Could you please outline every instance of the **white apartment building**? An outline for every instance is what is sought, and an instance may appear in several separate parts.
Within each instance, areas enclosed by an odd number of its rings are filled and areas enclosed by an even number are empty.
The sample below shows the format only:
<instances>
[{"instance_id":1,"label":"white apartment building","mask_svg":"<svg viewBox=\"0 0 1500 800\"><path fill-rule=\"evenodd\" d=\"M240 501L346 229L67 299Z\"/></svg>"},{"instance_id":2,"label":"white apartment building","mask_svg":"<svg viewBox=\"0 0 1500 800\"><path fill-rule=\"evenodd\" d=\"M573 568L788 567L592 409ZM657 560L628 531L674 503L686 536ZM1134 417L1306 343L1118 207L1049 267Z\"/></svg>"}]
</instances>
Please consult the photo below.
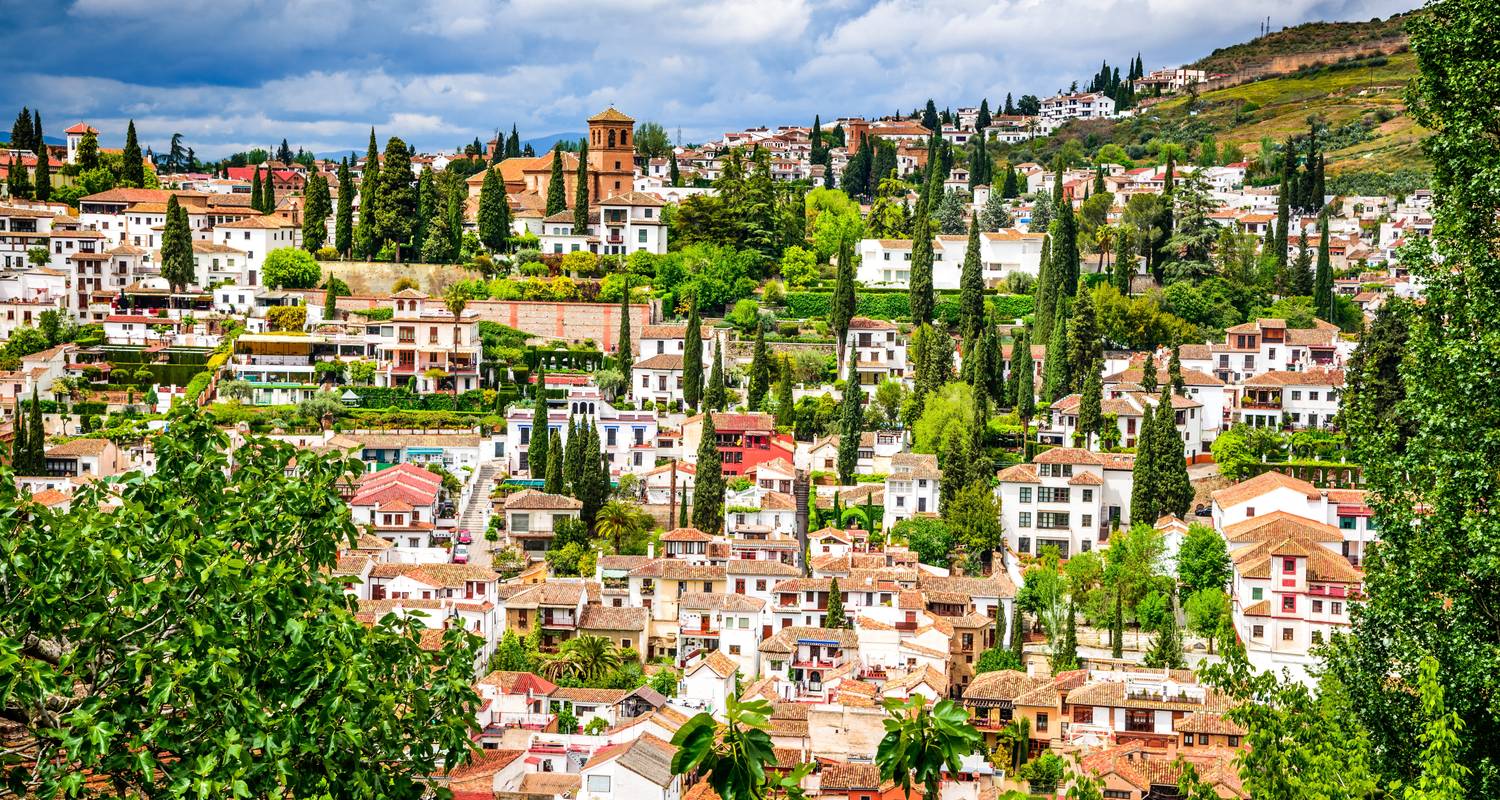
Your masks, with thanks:
<instances>
[{"instance_id":1,"label":"white apartment building","mask_svg":"<svg viewBox=\"0 0 1500 800\"><path fill-rule=\"evenodd\" d=\"M1090 551L1107 542L1111 531L1130 522L1130 502L1133 483L1133 455L1097 453L1082 449L1060 447L1042 452L1030 463L1014 465L1000 472L998 490L1002 506L1002 523L1008 547L1019 554L1038 554L1044 546L1055 546L1064 558L1074 553Z\"/></svg>"},{"instance_id":2,"label":"white apartment building","mask_svg":"<svg viewBox=\"0 0 1500 800\"><path fill-rule=\"evenodd\" d=\"M657 450L657 416L652 412L622 411L604 399L598 389L590 385L567 386L567 394L563 401L548 403L548 433L556 431L565 446L569 435L569 421L597 426L600 434L601 451L612 474L642 474L654 469ZM533 436L533 408L511 408L506 415L506 436L501 456L511 474L529 473L528 455ZM679 487L686 484L680 480Z\"/></svg>"},{"instance_id":3,"label":"white apartment building","mask_svg":"<svg viewBox=\"0 0 1500 800\"><path fill-rule=\"evenodd\" d=\"M907 344L897 325L891 322L860 317L850 319L846 343L846 359L851 352L855 360L860 386L874 387L887 380L903 380L907 374ZM847 365L840 365L839 374L847 376ZM867 402L873 393L867 388Z\"/></svg>"},{"instance_id":4,"label":"white apartment building","mask_svg":"<svg viewBox=\"0 0 1500 800\"><path fill-rule=\"evenodd\" d=\"M1145 409L1157 409L1160 402L1160 395L1120 388L1135 384L1117 384L1115 388L1106 389L1101 402L1101 414L1114 415L1121 445L1134 448L1144 424ZM1175 393L1172 397L1174 425L1184 445L1184 455L1190 458L1208 451L1212 440L1205 428L1207 413L1202 403ZM1072 447L1077 427L1081 395L1071 394L1054 403L1039 429L1038 441L1047 444ZM1082 445L1099 446L1098 440L1091 443L1077 442Z\"/></svg>"},{"instance_id":5,"label":"white apartment building","mask_svg":"<svg viewBox=\"0 0 1500 800\"><path fill-rule=\"evenodd\" d=\"M440 302L432 302L427 295L414 289L405 289L391 297L394 308L392 319L367 328L374 337L374 353L378 361L376 376L377 386L400 387L414 381L418 392L465 391L478 388L482 346L478 331L478 313L469 309L456 318Z\"/></svg>"},{"instance_id":6,"label":"white apartment building","mask_svg":"<svg viewBox=\"0 0 1500 800\"><path fill-rule=\"evenodd\" d=\"M1042 100L1038 120L1038 126L1042 135L1049 135L1064 124L1074 119L1095 119L1112 117L1115 113L1115 104L1114 100L1100 93L1075 93L1055 96Z\"/></svg>"},{"instance_id":7,"label":"white apartment building","mask_svg":"<svg viewBox=\"0 0 1500 800\"><path fill-rule=\"evenodd\" d=\"M891 470L885 481L885 498L882 529L888 531L898 522L923 514L938 514L942 474L938 468L936 456L928 454L899 454L891 457Z\"/></svg>"},{"instance_id":8,"label":"white apartment building","mask_svg":"<svg viewBox=\"0 0 1500 800\"><path fill-rule=\"evenodd\" d=\"M1303 371L1269 371L1254 376L1245 381L1234 414L1236 421L1259 427L1308 429L1332 427L1340 407L1339 399L1344 386L1345 378L1343 369L1314 368Z\"/></svg>"},{"instance_id":9,"label":"white apartment building","mask_svg":"<svg viewBox=\"0 0 1500 800\"><path fill-rule=\"evenodd\" d=\"M1212 517L1214 526L1221 531L1255 518L1273 514L1286 514L1336 529L1342 539L1336 550L1355 566L1362 565L1370 544L1379 539L1379 528L1363 489L1320 489L1309 482L1270 471L1214 493L1212 500Z\"/></svg>"},{"instance_id":10,"label":"white apartment building","mask_svg":"<svg viewBox=\"0 0 1500 800\"><path fill-rule=\"evenodd\" d=\"M987 286L1001 285L1010 273L1024 273L1034 278L1038 275L1044 234L1025 232L1013 228L980 234L980 258L983 277ZM912 241L903 239L863 239L860 244L861 259L856 277L864 286L909 289L912 252ZM967 235L941 235L934 238L933 265L933 283L936 290L956 290L960 287L961 273L967 249Z\"/></svg>"},{"instance_id":11,"label":"white apartment building","mask_svg":"<svg viewBox=\"0 0 1500 800\"><path fill-rule=\"evenodd\" d=\"M600 200L589 209L588 230L574 231L572 211L559 212L543 219L540 245L542 252L557 254L580 251L587 251L602 255L623 255L638 251L660 254L667 252L668 229L661 216L665 202L651 194L633 191Z\"/></svg>"},{"instance_id":12,"label":"white apartment building","mask_svg":"<svg viewBox=\"0 0 1500 800\"><path fill-rule=\"evenodd\" d=\"M1239 384L1260 373L1272 371L1304 370L1319 367L1342 367L1352 354L1356 344L1341 337L1338 327L1317 319L1311 329L1289 329L1283 319L1260 319L1226 329L1224 344L1210 344L1208 354L1211 363L1206 370L1230 384ZM1203 369L1202 365L1184 360L1184 367Z\"/></svg>"}]
</instances>

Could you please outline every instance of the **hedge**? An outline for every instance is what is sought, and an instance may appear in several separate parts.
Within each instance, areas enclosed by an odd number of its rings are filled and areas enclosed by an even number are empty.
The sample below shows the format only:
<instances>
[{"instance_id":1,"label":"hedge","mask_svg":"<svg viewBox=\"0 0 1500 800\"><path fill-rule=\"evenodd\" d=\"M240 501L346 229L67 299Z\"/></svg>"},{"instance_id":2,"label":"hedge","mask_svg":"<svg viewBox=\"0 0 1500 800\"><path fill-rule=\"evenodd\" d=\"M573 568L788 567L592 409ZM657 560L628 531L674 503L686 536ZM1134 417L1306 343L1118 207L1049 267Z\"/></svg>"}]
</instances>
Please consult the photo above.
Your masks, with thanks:
<instances>
[{"instance_id":1,"label":"hedge","mask_svg":"<svg viewBox=\"0 0 1500 800\"><path fill-rule=\"evenodd\" d=\"M360 397L360 406L367 409L386 409L444 411L487 412L492 410L492 404L486 404L484 390L470 390L456 396L444 393L414 394L402 388L356 386L347 388Z\"/></svg>"},{"instance_id":2,"label":"hedge","mask_svg":"<svg viewBox=\"0 0 1500 800\"><path fill-rule=\"evenodd\" d=\"M856 295L856 315L874 319L891 320L910 317L909 294L903 290L860 289ZM832 292L787 292L785 304L789 317L805 318L827 317L831 308ZM987 303L997 316L1005 320L1022 318L1032 313L1035 299L1029 295L998 294L987 296ZM937 295L934 311L936 318L950 325L957 324L959 315L959 294L955 292L944 292Z\"/></svg>"}]
</instances>

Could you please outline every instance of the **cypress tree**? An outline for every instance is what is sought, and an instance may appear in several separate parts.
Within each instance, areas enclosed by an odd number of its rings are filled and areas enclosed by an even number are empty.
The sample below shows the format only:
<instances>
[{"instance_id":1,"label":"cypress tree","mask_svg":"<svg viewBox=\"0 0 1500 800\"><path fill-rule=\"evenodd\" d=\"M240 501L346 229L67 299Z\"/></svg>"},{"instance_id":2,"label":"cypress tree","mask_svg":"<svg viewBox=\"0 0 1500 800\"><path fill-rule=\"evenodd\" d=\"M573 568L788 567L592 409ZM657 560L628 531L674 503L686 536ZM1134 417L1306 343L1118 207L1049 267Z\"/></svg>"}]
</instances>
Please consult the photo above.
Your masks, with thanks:
<instances>
[{"instance_id":1,"label":"cypress tree","mask_svg":"<svg viewBox=\"0 0 1500 800\"><path fill-rule=\"evenodd\" d=\"M15 475L26 475L28 471L30 453L26 440L26 425L18 395L14 402L13 415L13 435L10 464Z\"/></svg>"},{"instance_id":2,"label":"cypress tree","mask_svg":"<svg viewBox=\"0 0 1500 800\"><path fill-rule=\"evenodd\" d=\"M29 108L23 107L13 124L9 142L10 148L18 150L31 150L35 152L34 143L41 140L33 131L32 118Z\"/></svg>"},{"instance_id":3,"label":"cypress tree","mask_svg":"<svg viewBox=\"0 0 1500 800\"><path fill-rule=\"evenodd\" d=\"M1170 383L1173 392L1185 396L1185 381L1183 377L1180 355L1180 346L1173 344L1168 366Z\"/></svg>"},{"instance_id":4,"label":"cypress tree","mask_svg":"<svg viewBox=\"0 0 1500 800\"><path fill-rule=\"evenodd\" d=\"M481 187L477 216L478 233L480 240L491 253L499 253L505 249L511 232L510 210L504 187L499 178L498 171L491 168L486 171Z\"/></svg>"},{"instance_id":5,"label":"cypress tree","mask_svg":"<svg viewBox=\"0 0 1500 800\"><path fill-rule=\"evenodd\" d=\"M1333 278L1329 250L1329 220L1326 211L1319 218L1320 233L1317 256L1317 263L1313 289L1314 314L1326 321L1334 321L1334 307Z\"/></svg>"},{"instance_id":6,"label":"cypress tree","mask_svg":"<svg viewBox=\"0 0 1500 800\"><path fill-rule=\"evenodd\" d=\"M1034 323L1038 339L1049 339L1056 303L1056 292L1058 285L1055 274L1057 269L1057 260L1053 253L1058 246L1056 241L1060 233L1061 223L1053 219L1043 240L1042 252L1038 275L1033 294L1034 300Z\"/></svg>"},{"instance_id":7,"label":"cypress tree","mask_svg":"<svg viewBox=\"0 0 1500 800\"><path fill-rule=\"evenodd\" d=\"M1013 601L1010 643L1010 649L1014 656L1017 663L1024 664L1025 616L1020 603Z\"/></svg>"},{"instance_id":8,"label":"cypress tree","mask_svg":"<svg viewBox=\"0 0 1500 800\"><path fill-rule=\"evenodd\" d=\"M1140 386L1143 391L1150 393L1155 393L1158 387L1157 382L1157 371L1155 361L1154 353L1148 352L1142 368L1142 377L1140 382Z\"/></svg>"},{"instance_id":9,"label":"cypress tree","mask_svg":"<svg viewBox=\"0 0 1500 800\"><path fill-rule=\"evenodd\" d=\"M711 411L705 411L702 417L702 433L697 451L695 494L692 512L692 526L710 535L717 535L721 529L725 486L722 470L722 457L716 442L716 430Z\"/></svg>"},{"instance_id":10,"label":"cypress tree","mask_svg":"<svg viewBox=\"0 0 1500 800\"><path fill-rule=\"evenodd\" d=\"M428 233L433 224L439 202L433 171L428 167L423 167L418 179L417 190L417 205L413 237L413 242L418 245L424 245L428 238Z\"/></svg>"},{"instance_id":11,"label":"cypress tree","mask_svg":"<svg viewBox=\"0 0 1500 800\"><path fill-rule=\"evenodd\" d=\"M1066 388L1068 392L1074 391L1091 372L1098 372L1103 354L1103 343L1098 327L1093 298L1089 292L1083 292L1074 302L1072 316L1067 326L1068 370L1070 381Z\"/></svg>"},{"instance_id":12,"label":"cypress tree","mask_svg":"<svg viewBox=\"0 0 1500 800\"><path fill-rule=\"evenodd\" d=\"M631 276L627 273L625 277L625 284L622 295L620 311L621 317L619 331L619 341L617 349L617 359L618 367L624 378L624 384L627 394L631 386L634 359L630 315Z\"/></svg>"},{"instance_id":13,"label":"cypress tree","mask_svg":"<svg viewBox=\"0 0 1500 800\"><path fill-rule=\"evenodd\" d=\"M815 114L815 120L810 133L810 148L811 146L810 159L811 163L816 164L822 163L823 147L823 137L821 125L820 115Z\"/></svg>"},{"instance_id":14,"label":"cypress tree","mask_svg":"<svg viewBox=\"0 0 1500 800\"><path fill-rule=\"evenodd\" d=\"M822 627L826 629L838 629L848 627L848 622L845 616L843 603L837 577L833 577L830 583L829 595Z\"/></svg>"},{"instance_id":15,"label":"cypress tree","mask_svg":"<svg viewBox=\"0 0 1500 800\"><path fill-rule=\"evenodd\" d=\"M1080 257L1077 240L1078 232L1076 217L1070 202L1064 200L1057 205L1057 220L1060 224L1059 232L1053 243L1052 254L1056 268L1053 275L1054 289L1062 295L1070 298L1076 295L1079 276Z\"/></svg>"},{"instance_id":16,"label":"cypress tree","mask_svg":"<svg viewBox=\"0 0 1500 800\"><path fill-rule=\"evenodd\" d=\"M1121 587L1117 585L1114 592L1114 613L1111 623L1110 631L1111 651L1111 657L1120 660L1123 656L1123 594Z\"/></svg>"},{"instance_id":17,"label":"cypress tree","mask_svg":"<svg viewBox=\"0 0 1500 800\"><path fill-rule=\"evenodd\" d=\"M933 318L934 301L933 292L933 255L932 232L927 199L918 200L912 235L912 258L909 274L909 300L913 323L917 325L930 324Z\"/></svg>"},{"instance_id":18,"label":"cypress tree","mask_svg":"<svg viewBox=\"0 0 1500 800\"><path fill-rule=\"evenodd\" d=\"M683 395L685 409L696 410L702 398L703 385L701 323L698 313L696 298L691 298L685 334Z\"/></svg>"},{"instance_id":19,"label":"cypress tree","mask_svg":"<svg viewBox=\"0 0 1500 800\"><path fill-rule=\"evenodd\" d=\"M688 527L690 523L689 512L689 505L686 486L684 486L681 491L680 495L679 512L677 524L678 528L684 528Z\"/></svg>"},{"instance_id":20,"label":"cypress tree","mask_svg":"<svg viewBox=\"0 0 1500 800\"><path fill-rule=\"evenodd\" d=\"M578 156L573 214L573 230L575 235L587 235L590 221L590 197L588 167L588 143L585 139L581 144Z\"/></svg>"},{"instance_id":21,"label":"cypress tree","mask_svg":"<svg viewBox=\"0 0 1500 800\"><path fill-rule=\"evenodd\" d=\"M669 182L671 186L676 187L683 186L676 154L675 151L669 154Z\"/></svg>"},{"instance_id":22,"label":"cypress tree","mask_svg":"<svg viewBox=\"0 0 1500 800\"><path fill-rule=\"evenodd\" d=\"M33 195L36 199L44 201L49 200L51 195L50 154L44 139L39 110L34 115L33 135L35 146L34 151L38 159L34 177Z\"/></svg>"},{"instance_id":23,"label":"cypress tree","mask_svg":"<svg viewBox=\"0 0 1500 800\"><path fill-rule=\"evenodd\" d=\"M31 195L31 187L28 172L21 158L18 156L9 160L7 171L7 184L11 197L19 199L28 199Z\"/></svg>"},{"instance_id":24,"label":"cypress tree","mask_svg":"<svg viewBox=\"0 0 1500 800\"><path fill-rule=\"evenodd\" d=\"M548 445L547 449L549 453L556 453L559 457L549 458L546 465L544 491L551 494L561 494L564 490L563 470L565 459L561 436L557 431L551 431L548 436Z\"/></svg>"},{"instance_id":25,"label":"cypress tree","mask_svg":"<svg viewBox=\"0 0 1500 800\"><path fill-rule=\"evenodd\" d=\"M727 401L727 393L722 358L722 348L716 347L712 364L712 368L707 386L704 393L703 403L706 411L716 411L723 410Z\"/></svg>"},{"instance_id":26,"label":"cypress tree","mask_svg":"<svg viewBox=\"0 0 1500 800\"><path fill-rule=\"evenodd\" d=\"M1016 338L1011 361L1013 370L1017 375L1014 395L1017 413L1022 423L1024 441L1029 427L1029 422L1035 414L1036 409L1035 398L1035 373L1031 353L1029 333L1024 333Z\"/></svg>"},{"instance_id":27,"label":"cypress tree","mask_svg":"<svg viewBox=\"0 0 1500 800\"><path fill-rule=\"evenodd\" d=\"M582 471L584 442L580 427L570 413L567 427L568 435L563 451L563 479L570 492L576 497L582 486Z\"/></svg>"},{"instance_id":28,"label":"cypress tree","mask_svg":"<svg viewBox=\"0 0 1500 800\"><path fill-rule=\"evenodd\" d=\"M533 417L528 455L528 467L531 477L541 476L545 477L548 457L549 437L548 409L545 385L545 369L539 366L535 380Z\"/></svg>"},{"instance_id":29,"label":"cypress tree","mask_svg":"<svg viewBox=\"0 0 1500 800\"><path fill-rule=\"evenodd\" d=\"M965 259L962 266L960 285L959 314L960 333L966 341L974 341L984 323L984 281L980 256L980 241L977 215L971 215Z\"/></svg>"},{"instance_id":30,"label":"cypress tree","mask_svg":"<svg viewBox=\"0 0 1500 800\"><path fill-rule=\"evenodd\" d=\"M986 370L990 387L989 394L995 404L1000 407L1010 407L1014 402L1008 391L1010 385L1005 376L1004 365L1004 356L1001 346L999 333L993 324L987 324L982 340L990 361Z\"/></svg>"},{"instance_id":31,"label":"cypress tree","mask_svg":"<svg viewBox=\"0 0 1500 800\"><path fill-rule=\"evenodd\" d=\"M373 259L380 249L376 216L376 209L379 204L379 153L375 133L372 126L369 140L365 165L359 186L360 216L355 233L355 248L363 259Z\"/></svg>"},{"instance_id":32,"label":"cypress tree","mask_svg":"<svg viewBox=\"0 0 1500 800\"><path fill-rule=\"evenodd\" d=\"M1077 431L1082 437L1082 443L1085 448L1094 448L1095 439L1102 429L1102 379L1097 368L1087 372L1084 379L1079 401Z\"/></svg>"},{"instance_id":33,"label":"cypress tree","mask_svg":"<svg viewBox=\"0 0 1500 800\"><path fill-rule=\"evenodd\" d=\"M1025 328L1021 328L1018 332L1014 332L1011 349L1010 368L1005 377L1006 385L1007 407L1016 408L1019 397L1020 360L1024 350L1029 359L1029 345L1027 341L1027 333Z\"/></svg>"},{"instance_id":34,"label":"cypress tree","mask_svg":"<svg viewBox=\"0 0 1500 800\"><path fill-rule=\"evenodd\" d=\"M263 212L267 214L275 212L277 205L273 175L273 171L268 167L265 173L263 189L262 190Z\"/></svg>"},{"instance_id":35,"label":"cypress tree","mask_svg":"<svg viewBox=\"0 0 1500 800\"><path fill-rule=\"evenodd\" d=\"M992 117L987 98L983 98L976 117L975 126L976 131L982 133L992 124Z\"/></svg>"},{"instance_id":36,"label":"cypress tree","mask_svg":"<svg viewBox=\"0 0 1500 800\"><path fill-rule=\"evenodd\" d=\"M334 246L345 259L350 256L353 244L353 220L352 205L355 192L347 157L341 159L338 174L338 185L339 189L335 217Z\"/></svg>"},{"instance_id":37,"label":"cypress tree","mask_svg":"<svg viewBox=\"0 0 1500 800\"><path fill-rule=\"evenodd\" d=\"M1183 667L1182 646L1176 620L1175 600L1169 596L1168 601L1168 608L1151 644L1151 648L1145 656L1144 662L1146 666L1154 668L1169 668L1174 669Z\"/></svg>"},{"instance_id":38,"label":"cypress tree","mask_svg":"<svg viewBox=\"0 0 1500 800\"><path fill-rule=\"evenodd\" d=\"M1131 293L1131 284L1136 265L1136 261L1131 248L1131 236L1127 235L1124 231L1120 231L1115 238L1114 262L1112 266L1111 282L1118 291L1125 297L1129 297Z\"/></svg>"},{"instance_id":39,"label":"cypress tree","mask_svg":"<svg viewBox=\"0 0 1500 800\"><path fill-rule=\"evenodd\" d=\"M1048 345L1043 367L1043 385L1042 398L1048 402L1055 402L1065 396L1070 384L1066 311L1066 298L1059 296L1051 335L1048 340Z\"/></svg>"},{"instance_id":40,"label":"cypress tree","mask_svg":"<svg viewBox=\"0 0 1500 800\"><path fill-rule=\"evenodd\" d=\"M121 156L121 180L134 187L141 188L145 187L145 169L141 149L139 145L133 120L129 120L127 127L125 141Z\"/></svg>"},{"instance_id":41,"label":"cypress tree","mask_svg":"<svg viewBox=\"0 0 1500 800\"><path fill-rule=\"evenodd\" d=\"M514 122L510 136L506 142L506 150L505 154L507 158L514 158L522 156L522 146L517 127Z\"/></svg>"},{"instance_id":42,"label":"cypress tree","mask_svg":"<svg viewBox=\"0 0 1500 800\"><path fill-rule=\"evenodd\" d=\"M161 275L176 292L197 281L192 249L192 236L186 211L182 208L175 194L169 196L161 248Z\"/></svg>"},{"instance_id":43,"label":"cypress tree","mask_svg":"<svg viewBox=\"0 0 1500 800\"><path fill-rule=\"evenodd\" d=\"M599 511L608 495L609 478L608 470L604 468L600 435L596 424L588 424L584 429L583 463L579 469L580 481L583 490L577 498L582 502L581 517L592 531Z\"/></svg>"},{"instance_id":44,"label":"cypress tree","mask_svg":"<svg viewBox=\"0 0 1500 800\"><path fill-rule=\"evenodd\" d=\"M31 475L37 475L46 474L45 457L46 435L43 425L43 415L36 386L34 385L27 421L26 443L29 452L28 465Z\"/></svg>"},{"instance_id":45,"label":"cypress tree","mask_svg":"<svg viewBox=\"0 0 1500 800\"><path fill-rule=\"evenodd\" d=\"M566 209L566 196L561 151L558 147L554 147L552 153L552 161L546 197L545 214L549 217Z\"/></svg>"},{"instance_id":46,"label":"cypress tree","mask_svg":"<svg viewBox=\"0 0 1500 800\"><path fill-rule=\"evenodd\" d=\"M830 305L830 324L836 340L836 353L840 366L845 357L849 326L857 305L855 293L856 268L854 262L854 252L852 238L845 236L840 240L837 258L838 262L835 286Z\"/></svg>"},{"instance_id":47,"label":"cypress tree","mask_svg":"<svg viewBox=\"0 0 1500 800\"><path fill-rule=\"evenodd\" d=\"M764 337L764 326L757 321L747 392L747 407L752 411L761 410L770 386L770 361Z\"/></svg>"},{"instance_id":48,"label":"cypress tree","mask_svg":"<svg viewBox=\"0 0 1500 800\"><path fill-rule=\"evenodd\" d=\"M1283 173L1278 194L1278 205L1275 225L1276 235L1273 246L1278 271L1285 271L1288 259L1288 233L1290 221L1289 195L1290 191L1287 177Z\"/></svg>"},{"instance_id":49,"label":"cypress tree","mask_svg":"<svg viewBox=\"0 0 1500 800\"><path fill-rule=\"evenodd\" d=\"M1191 505L1194 493L1186 467L1184 443L1175 426L1175 413L1172 409L1172 399L1171 386L1162 386L1159 408L1166 410L1164 415L1159 409L1156 431L1157 440L1154 454L1157 486L1160 499L1160 513L1185 517Z\"/></svg>"},{"instance_id":50,"label":"cypress tree","mask_svg":"<svg viewBox=\"0 0 1500 800\"><path fill-rule=\"evenodd\" d=\"M253 171L250 203L250 207L254 210L258 212L264 213L264 207L260 177L260 169L257 165Z\"/></svg>"},{"instance_id":51,"label":"cypress tree","mask_svg":"<svg viewBox=\"0 0 1500 800\"><path fill-rule=\"evenodd\" d=\"M778 427L789 427L793 425L795 406L792 376L792 371L789 358L784 355L778 359L778 387L776 409L776 423Z\"/></svg>"},{"instance_id":52,"label":"cypress tree","mask_svg":"<svg viewBox=\"0 0 1500 800\"><path fill-rule=\"evenodd\" d=\"M327 236L327 219L331 211L331 200L327 179L321 174L314 174L307 183L303 213L303 247L310 252L316 252L324 246Z\"/></svg>"},{"instance_id":53,"label":"cypress tree","mask_svg":"<svg viewBox=\"0 0 1500 800\"><path fill-rule=\"evenodd\" d=\"M1098 194L1103 193L1107 190L1104 177L1104 171L1103 166L1096 167L1096 174L1093 186L1093 193Z\"/></svg>"},{"instance_id":54,"label":"cypress tree","mask_svg":"<svg viewBox=\"0 0 1500 800\"><path fill-rule=\"evenodd\" d=\"M1299 235L1299 248L1295 261L1292 265L1287 283L1290 288L1290 294L1297 296L1309 296L1313 294L1314 279L1313 274L1313 258L1304 230Z\"/></svg>"},{"instance_id":55,"label":"cypress tree","mask_svg":"<svg viewBox=\"0 0 1500 800\"><path fill-rule=\"evenodd\" d=\"M1157 488L1159 480L1156 457L1155 414L1150 402L1143 402L1143 420L1136 439L1131 506L1131 516L1133 520L1151 524L1159 518L1161 506Z\"/></svg>"},{"instance_id":56,"label":"cypress tree","mask_svg":"<svg viewBox=\"0 0 1500 800\"><path fill-rule=\"evenodd\" d=\"M1071 594L1066 604L1067 619L1064 624L1062 634L1053 654L1053 670L1058 672L1076 669L1079 663L1077 649L1076 624L1076 608L1074 599Z\"/></svg>"},{"instance_id":57,"label":"cypress tree","mask_svg":"<svg viewBox=\"0 0 1500 800\"><path fill-rule=\"evenodd\" d=\"M1007 163L1006 168L1006 172L1002 186L1002 196L1007 199L1011 199L1015 198L1019 195L1018 178L1014 168L1011 164Z\"/></svg>"},{"instance_id":58,"label":"cypress tree","mask_svg":"<svg viewBox=\"0 0 1500 800\"><path fill-rule=\"evenodd\" d=\"M856 360L850 358L847 378L841 405L840 430L840 441L837 459L838 478L841 485L853 484L861 436L864 429L863 412L864 394L859 382Z\"/></svg>"}]
</instances>

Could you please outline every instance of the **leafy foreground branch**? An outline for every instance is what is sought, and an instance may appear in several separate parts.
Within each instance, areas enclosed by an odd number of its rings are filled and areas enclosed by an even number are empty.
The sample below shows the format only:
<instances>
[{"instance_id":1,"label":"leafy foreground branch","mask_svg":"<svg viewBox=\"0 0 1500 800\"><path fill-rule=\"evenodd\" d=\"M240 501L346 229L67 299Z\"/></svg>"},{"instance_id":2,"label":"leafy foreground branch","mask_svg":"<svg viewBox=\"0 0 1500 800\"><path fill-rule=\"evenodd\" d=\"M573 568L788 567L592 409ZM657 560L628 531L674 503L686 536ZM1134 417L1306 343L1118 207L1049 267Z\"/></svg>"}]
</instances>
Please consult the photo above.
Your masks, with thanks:
<instances>
[{"instance_id":1,"label":"leafy foreground branch","mask_svg":"<svg viewBox=\"0 0 1500 800\"><path fill-rule=\"evenodd\" d=\"M340 579L330 575L342 543L352 544L357 532L336 489L360 468L356 460L310 453L277 442L253 441L229 456L226 436L192 412L177 412L155 444L159 467L155 475L129 474L81 488L67 511L49 511L18 491L8 469L0 475L0 724L15 750L0 750L1 792L48 799L56 796L418 798L426 791L420 779L467 757L476 698L469 684L477 645L461 628L449 629L424 649L420 621L389 616L370 625L360 621Z\"/></svg>"}]
</instances>

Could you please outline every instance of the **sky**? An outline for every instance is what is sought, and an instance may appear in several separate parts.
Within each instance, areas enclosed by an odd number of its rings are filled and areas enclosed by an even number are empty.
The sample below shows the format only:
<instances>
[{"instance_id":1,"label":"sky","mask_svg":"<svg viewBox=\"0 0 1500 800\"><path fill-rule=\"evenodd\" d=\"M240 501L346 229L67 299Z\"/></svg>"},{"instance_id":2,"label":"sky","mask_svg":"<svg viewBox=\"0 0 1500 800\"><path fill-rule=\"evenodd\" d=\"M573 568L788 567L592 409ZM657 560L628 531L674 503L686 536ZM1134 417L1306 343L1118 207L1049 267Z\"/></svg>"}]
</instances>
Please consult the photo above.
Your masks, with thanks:
<instances>
[{"instance_id":1,"label":"sky","mask_svg":"<svg viewBox=\"0 0 1500 800\"><path fill-rule=\"evenodd\" d=\"M814 116L884 115L935 99L939 108L1002 101L1006 93L1046 96L1093 75L1104 58L1123 70L1139 51L1148 70L1195 60L1218 47L1252 39L1268 11L1273 29L1312 20L1361 20L1409 9L1415 0L1214 0L739 0L63 0L6 4L7 40L26 46L0 48L0 125L24 105L40 109L49 139L80 119L97 127L104 147L120 147L127 120L134 119L142 143L162 151L174 131L204 159L286 140L317 153L365 147L372 124L381 142L398 135L424 152L445 151L516 123L523 139L585 128L585 118L612 104L639 121L657 121L688 143L751 125L810 124Z\"/></svg>"}]
</instances>

